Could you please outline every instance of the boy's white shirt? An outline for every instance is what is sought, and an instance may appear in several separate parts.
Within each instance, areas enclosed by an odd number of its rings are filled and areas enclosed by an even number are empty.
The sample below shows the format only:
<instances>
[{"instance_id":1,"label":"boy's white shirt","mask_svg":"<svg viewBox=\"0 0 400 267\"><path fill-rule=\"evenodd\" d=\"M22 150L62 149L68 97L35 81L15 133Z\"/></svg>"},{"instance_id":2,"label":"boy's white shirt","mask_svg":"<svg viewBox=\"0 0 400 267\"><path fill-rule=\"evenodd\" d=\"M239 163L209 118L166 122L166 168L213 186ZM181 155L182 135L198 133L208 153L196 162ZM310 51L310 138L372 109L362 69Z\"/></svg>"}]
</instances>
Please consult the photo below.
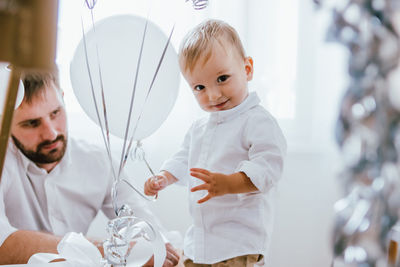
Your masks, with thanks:
<instances>
[{"instance_id":1,"label":"boy's white shirt","mask_svg":"<svg viewBox=\"0 0 400 267\"><path fill-rule=\"evenodd\" d=\"M178 179L178 183L185 184L191 188L204 182L189 175L189 169L194 167L206 169L210 171L228 174L242 171L248 176L259 191L245 194L230 194L213 198L199 205L196 201L207 195L206 191L189 192L189 208L194 223L187 231L184 242L184 255L198 263L211 264L238 256L250 254L261 254L265 256L271 236L273 218L274 186L281 176L286 148L286 141L275 119L259 104L260 100L254 91L240 104L232 109L212 113L207 117L194 122L186 135L181 148L173 157L164 163L161 169L168 171Z\"/></svg>"}]
</instances>

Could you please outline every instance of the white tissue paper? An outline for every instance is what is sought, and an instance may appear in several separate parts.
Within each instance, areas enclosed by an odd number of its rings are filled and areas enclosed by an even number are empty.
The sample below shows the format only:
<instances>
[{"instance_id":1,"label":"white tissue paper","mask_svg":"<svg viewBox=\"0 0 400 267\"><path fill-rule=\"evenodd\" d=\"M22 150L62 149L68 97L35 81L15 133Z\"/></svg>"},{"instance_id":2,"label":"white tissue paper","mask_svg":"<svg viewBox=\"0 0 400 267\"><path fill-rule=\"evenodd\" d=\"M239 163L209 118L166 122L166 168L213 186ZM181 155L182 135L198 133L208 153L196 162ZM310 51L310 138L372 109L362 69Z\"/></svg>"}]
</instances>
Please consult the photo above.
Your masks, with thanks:
<instances>
[{"instance_id":1,"label":"white tissue paper","mask_svg":"<svg viewBox=\"0 0 400 267\"><path fill-rule=\"evenodd\" d=\"M83 236L82 233L77 233L71 232L66 234L57 246L57 250L59 254L45 253L39 253L35 254L29 259L28 264L48 263L53 260L58 259L64 259L72 266L95 267L103 266L102 260L102 256L97 247Z\"/></svg>"},{"instance_id":2,"label":"white tissue paper","mask_svg":"<svg viewBox=\"0 0 400 267\"><path fill-rule=\"evenodd\" d=\"M82 233L71 232L66 234L60 242L57 247L58 254L48 253L39 253L35 254L29 259L28 264L44 264L56 259L65 259L66 261L63 266L102 267L104 266L104 261L101 254L96 246L85 238ZM127 266L132 267L141 266L148 261L154 253L154 267L160 267L163 265L166 255L166 251L165 244L161 235L157 230L156 233L156 238L151 242L148 241L142 238L137 240L130 253ZM53 262L50 266L55 266Z\"/></svg>"}]
</instances>

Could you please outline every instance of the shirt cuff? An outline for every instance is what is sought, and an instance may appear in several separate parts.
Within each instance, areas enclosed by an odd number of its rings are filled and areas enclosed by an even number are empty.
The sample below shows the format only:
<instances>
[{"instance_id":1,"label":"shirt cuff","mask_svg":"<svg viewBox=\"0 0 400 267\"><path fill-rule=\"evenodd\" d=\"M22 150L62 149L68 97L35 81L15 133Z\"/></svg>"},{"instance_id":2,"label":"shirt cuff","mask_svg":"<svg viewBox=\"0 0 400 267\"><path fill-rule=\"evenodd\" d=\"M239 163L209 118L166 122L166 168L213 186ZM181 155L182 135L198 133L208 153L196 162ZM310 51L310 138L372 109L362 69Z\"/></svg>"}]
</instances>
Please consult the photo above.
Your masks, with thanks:
<instances>
[{"instance_id":1,"label":"shirt cuff","mask_svg":"<svg viewBox=\"0 0 400 267\"><path fill-rule=\"evenodd\" d=\"M18 230L17 228L11 226L8 222L0 221L0 230L1 228L0 235L0 246L2 246L4 242L10 235Z\"/></svg>"},{"instance_id":2,"label":"shirt cuff","mask_svg":"<svg viewBox=\"0 0 400 267\"><path fill-rule=\"evenodd\" d=\"M271 188L272 188L274 184L273 179L268 179L268 175L266 172L265 166L262 167L249 161L242 161L236 169L235 172L242 172L246 174L254 185L261 193L265 193L266 192Z\"/></svg>"},{"instance_id":3,"label":"shirt cuff","mask_svg":"<svg viewBox=\"0 0 400 267\"><path fill-rule=\"evenodd\" d=\"M160 170L168 171L170 173L178 180L176 183L176 184L183 185L187 185L187 178L186 178L188 173L187 166L178 161L172 160L168 160L170 161L166 161L161 167Z\"/></svg>"}]
</instances>

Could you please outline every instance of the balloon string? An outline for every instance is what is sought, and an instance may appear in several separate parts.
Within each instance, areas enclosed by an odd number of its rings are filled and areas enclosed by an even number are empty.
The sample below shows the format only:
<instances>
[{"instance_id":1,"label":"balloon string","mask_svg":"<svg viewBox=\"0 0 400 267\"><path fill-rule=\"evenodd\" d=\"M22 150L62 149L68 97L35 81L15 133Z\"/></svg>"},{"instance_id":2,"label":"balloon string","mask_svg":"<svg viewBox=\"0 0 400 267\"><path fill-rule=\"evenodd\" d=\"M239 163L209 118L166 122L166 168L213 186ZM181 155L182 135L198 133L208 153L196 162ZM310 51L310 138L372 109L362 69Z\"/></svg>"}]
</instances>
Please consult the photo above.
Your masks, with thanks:
<instances>
[{"instance_id":1,"label":"balloon string","mask_svg":"<svg viewBox=\"0 0 400 267\"><path fill-rule=\"evenodd\" d=\"M106 136L104 136L104 129L100 123L103 140L105 144L111 167L113 176L114 182L112 190L112 203L115 213L118 213L117 200L116 202L117 196L117 192L116 188L118 181L119 177L117 177L112 162L111 148L110 139L110 134L107 113L106 104L104 90L104 85L102 75L101 63L99 54L99 50L96 35L96 29L94 21L94 15L93 8L90 8L91 19L93 31L95 42L98 71L100 81L101 95L103 111L104 121ZM96 106L96 112L100 122L100 115L98 111L96 98L93 89L92 93Z\"/></svg>"},{"instance_id":2,"label":"balloon string","mask_svg":"<svg viewBox=\"0 0 400 267\"><path fill-rule=\"evenodd\" d=\"M145 38L147 30L148 20L148 16L145 23L145 24L140 51L137 65L134 83L131 99L128 117L126 130L125 133L123 147L121 155L121 159L118 174L118 179L121 173L123 164L126 160L125 150L128 137L127 138L128 135L133 106L135 95L136 88L140 66L143 50Z\"/></svg>"},{"instance_id":3,"label":"balloon string","mask_svg":"<svg viewBox=\"0 0 400 267\"><path fill-rule=\"evenodd\" d=\"M152 80L146 95L145 100L141 108L141 110L138 117L137 122L134 129L129 143L128 148L124 157L124 161L122 165L123 169L125 165L132 145L135 134L137 129L145 107L151 91L152 89L157 76L160 68L164 59L167 49L170 43L173 32L174 32L175 24L174 24L172 28L168 39L162 53L155 72L153 76ZM149 170L151 171L150 167Z\"/></svg>"},{"instance_id":4,"label":"balloon string","mask_svg":"<svg viewBox=\"0 0 400 267\"><path fill-rule=\"evenodd\" d=\"M156 197L151 198L145 195L127 180L124 178L116 181L115 180L113 184L111 193L113 202L112 202L115 213L118 216L119 209L116 202L117 198L117 187L120 182L124 182L144 199L148 201L154 201L158 198ZM141 146L140 140L139 142L138 140L136 148L140 149L141 155L140 157L144 160L146 165L149 169L153 176L155 176L154 172L153 171L150 167L146 159L145 158L145 154Z\"/></svg>"},{"instance_id":5,"label":"balloon string","mask_svg":"<svg viewBox=\"0 0 400 267\"><path fill-rule=\"evenodd\" d=\"M94 16L93 9L91 9L91 15L93 31L95 38L96 55L98 63L98 70L100 82L101 90L102 103L103 111L104 121L106 132L106 142L107 140L106 148L108 144L108 149L111 154L110 136L109 125L108 121L106 104L104 90L103 80L102 76L101 61L100 61L98 45L96 35L97 37L96 30L96 29L94 21Z\"/></svg>"},{"instance_id":6,"label":"balloon string","mask_svg":"<svg viewBox=\"0 0 400 267\"><path fill-rule=\"evenodd\" d=\"M149 198L140 191L141 190L135 189L137 188L133 186L129 181L124 178L120 181L126 182L125 183L130 187L142 197L147 200L151 200L155 201L157 199L153 198Z\"/></svg>"},{"instance_id":7,"label":"balloon string","mask_svg":"<svg viewBox=\"0 0 400 267\"><path fill-rule=\"evenodd\" d=\"M89 1L87 0L85 0L87 7L91 10L95 7L97 0L92 0L89 4Z\"/></svg>"},{"instance_id":8,"label":"balloon string","mask_svg":"<svg viewBox=\"0 0 400 267\"><path fill-rule=\"evenodd\" d=\"M81 16L81 24L83 37L83 41L85 54L86 65L88 73L90 84L92 96L94 103L96 113L99 124L101 131L104 143L105 144L110 163L114 178L116 178L116 174L113 167L111 153L110 147L107 146L106 138L104 132L103 125L100 117L98 108L95 94L94 89L93 81L90 69L88 55L87 44L85 35L84 31L83 20Z\"/></svg>"},{"instance_id":9,"label":"balloon string","mask_svg":"<svg viewBox=\"0 0 400 267\"><path fill-rule=\"evenodd\" d=\"M150 172L152 176L152 177L157 178L156 174L155 174L150 165L146 159L145 157L145 153L143 151L143 161L144 161L146 166ZM158 197L158 193L156 193L153 199L154 200L156 200Z\"/></svg>"},{"instance_id":10,"label":"balloon string","mask_svg":"<svg viewBox=\"0 0 400 267\"><path fill-rule=\"evenodd\" d=\"M145 164L152 176L152 177L156 178L156 174L155 173L148 162L146 158L145 152L144 151L142 147L142 144L140 140L138 140L136 144L135 151L134 149L135 154L135 158L140 160L144 161ZM152 200L153 200L157 199L157 195L158 197L157 193ZM130 144L132 144L131 142Z\"/></svg>"},{"instance_id":11,"label":"balloon string","mask_svg":"<svg viewBox=\"0 0 400 267\"><path fill-rule=\"evenodd\" d=\"M115 203L117 199L117 185L120 181L120 176L124 165L125 165L128 155L125 151L126 145L128 139L128 135L130 124L133 106L135 95L138 77L143 50L145 38L146 36L149 17L151 7L148 12L143 33L141 45L137 65L134 82L131 98L126 130L125 131L124 141L123 146L118 174L118 182L114 183L112 190L113 192L112 196L113 200L114 210L118 216L118 211ZM124 179L125 182L136 192L142 197L147 200L150 200L126 180ZM128 150L130 150L131 142L128 147ZM152 0L151 3L152 6Z\"/></svg>"}]
</instances>

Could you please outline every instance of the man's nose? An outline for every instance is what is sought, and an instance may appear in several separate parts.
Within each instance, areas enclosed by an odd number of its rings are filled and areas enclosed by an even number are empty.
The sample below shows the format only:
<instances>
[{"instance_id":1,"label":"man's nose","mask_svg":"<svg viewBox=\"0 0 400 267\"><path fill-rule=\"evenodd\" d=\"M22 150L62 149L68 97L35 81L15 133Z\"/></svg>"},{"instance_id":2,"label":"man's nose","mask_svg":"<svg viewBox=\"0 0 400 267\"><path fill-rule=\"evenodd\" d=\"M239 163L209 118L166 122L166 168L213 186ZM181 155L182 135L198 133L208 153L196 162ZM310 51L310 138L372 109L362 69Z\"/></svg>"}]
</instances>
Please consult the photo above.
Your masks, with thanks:
<instances>
[{"instance_id":1,"label":"man's nose","mask_svg":"<svg viewBox=\"0 0 400 267\"><path fill-rule=\"evenodd\" d=\"M49 140L51 141L55 140L58 134L58 132L53 122L49 120L46 120L42 121L42 127L41 136L43 140Z\"/></svg>"},{"instance_id":2,"label":"man's nose","mask_svg":"<svg viewBox=\"0 0 400 267\"><path fill-rule=\"evenodd\" d=\"M207 90L209 101L213 102L218 100L222 95L221 90L217 87L211 87Z\"/></svg>"}]
</instances>

